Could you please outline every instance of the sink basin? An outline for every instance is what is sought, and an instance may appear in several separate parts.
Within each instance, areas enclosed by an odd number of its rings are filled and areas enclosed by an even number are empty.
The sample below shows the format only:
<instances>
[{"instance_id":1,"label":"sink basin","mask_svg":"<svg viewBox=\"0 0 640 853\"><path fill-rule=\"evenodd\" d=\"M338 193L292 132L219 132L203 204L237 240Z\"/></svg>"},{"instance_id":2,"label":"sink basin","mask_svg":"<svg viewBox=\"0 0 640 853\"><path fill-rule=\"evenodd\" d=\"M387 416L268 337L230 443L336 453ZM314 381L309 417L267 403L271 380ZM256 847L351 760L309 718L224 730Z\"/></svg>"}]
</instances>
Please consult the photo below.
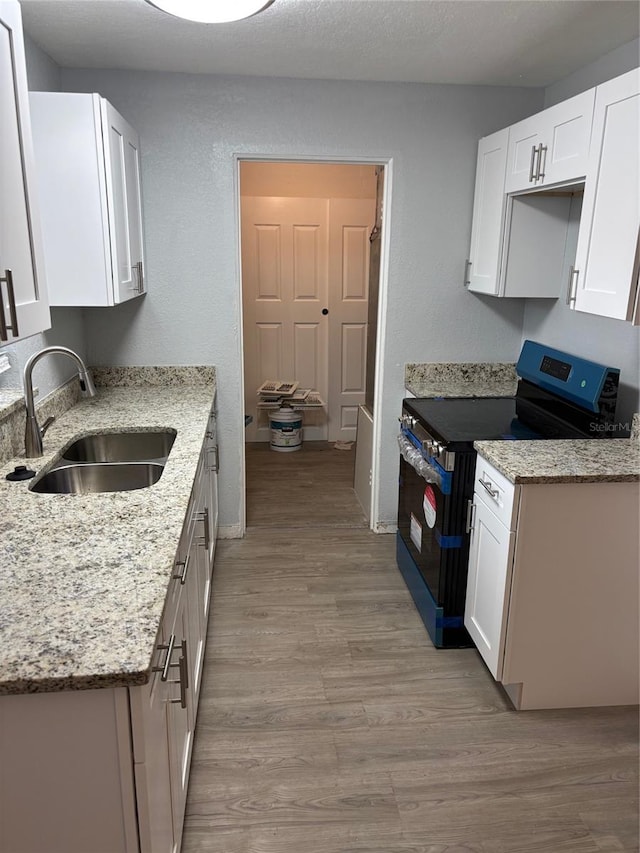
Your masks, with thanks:
<instances>
[{"instance_id":1,"label":"sink basin","mask_svg":"<svg viewBox=\"0 0 640 853\"><path fill-rule=\"evenodd\" d=\"M162 464L154 463L130 462L128 463L108 463L69 465L60 466L33 481L29 488L32 492L54 494L80 494L135 490L145 488L158 482L165 468Z\"/></svg>"},{"instance_id":2,"label":"sink basin","mask_svg":"<svg viewBox=\"0 0 640 853\"><path fill-rule=\"evenodd\" d=\"M63 459L72 462L106 463L121 462L131 462L159 460L166 461L176 436L175 430L164 430L160 431L105 433L86 436L75 441L63 454Z\"/></svg>"}]
</instances>

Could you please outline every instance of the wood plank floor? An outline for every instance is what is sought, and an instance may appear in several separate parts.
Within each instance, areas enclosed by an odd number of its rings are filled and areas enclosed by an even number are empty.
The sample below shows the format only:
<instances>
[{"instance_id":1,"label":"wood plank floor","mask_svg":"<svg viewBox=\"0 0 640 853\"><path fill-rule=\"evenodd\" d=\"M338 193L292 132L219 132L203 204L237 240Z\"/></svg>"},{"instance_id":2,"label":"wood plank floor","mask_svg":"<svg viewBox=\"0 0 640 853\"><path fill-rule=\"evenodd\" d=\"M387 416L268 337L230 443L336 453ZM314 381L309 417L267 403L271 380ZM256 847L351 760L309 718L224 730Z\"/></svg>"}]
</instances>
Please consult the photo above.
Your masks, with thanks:
<instances>
[{"instance_id":1,"label":"wood plank floor","mask_svg":"<svg viewBox=\"0 0 640 853\"><path fill-rule=\"evenodd\" d=\"M272 451L268 443L247 443L246 448L246 471L247 527L367 527L365 517L353 489L355 454L355 445L348 451L334 449L333 443L314 441L303 443L300 450L292 452Z\"/></svg>"},{"instance_id":2,"label":"wood plank floor","mask_svg":"<svg viewBox=\"0 0 640 853\"><path fill-rule=\"evenodd\" d=\"M395 565L395 538L356 528L330 527L253 527L243 540L220 541L216 555L211 618L183 841L183 853L605 853L638 851L638 710L614 708L515 713L473 649L434 650Z\"/></svg>"}]
</instances>

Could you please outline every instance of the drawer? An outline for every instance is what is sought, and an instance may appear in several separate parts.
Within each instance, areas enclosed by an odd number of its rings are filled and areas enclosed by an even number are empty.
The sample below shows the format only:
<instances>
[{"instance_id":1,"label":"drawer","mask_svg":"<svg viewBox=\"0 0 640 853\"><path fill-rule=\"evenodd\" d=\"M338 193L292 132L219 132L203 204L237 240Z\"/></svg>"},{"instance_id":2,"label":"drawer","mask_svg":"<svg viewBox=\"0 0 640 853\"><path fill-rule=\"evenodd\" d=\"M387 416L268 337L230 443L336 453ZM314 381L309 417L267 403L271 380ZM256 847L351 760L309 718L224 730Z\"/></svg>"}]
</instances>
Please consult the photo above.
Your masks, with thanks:
<instances>
[{"instance_id":1,"label":"drawer","mask_svg":"<svg viewBox=\"0 0 640 853\"><path fill-rule=\"evenodd\" d=\"M516 494L517 487L512 483L500 472L482 457L478 455L476 465L476 470L474 486L474 491L492 511L501 523L511 530L515 529L517 509Z\"/></svg>"}]
</instances>

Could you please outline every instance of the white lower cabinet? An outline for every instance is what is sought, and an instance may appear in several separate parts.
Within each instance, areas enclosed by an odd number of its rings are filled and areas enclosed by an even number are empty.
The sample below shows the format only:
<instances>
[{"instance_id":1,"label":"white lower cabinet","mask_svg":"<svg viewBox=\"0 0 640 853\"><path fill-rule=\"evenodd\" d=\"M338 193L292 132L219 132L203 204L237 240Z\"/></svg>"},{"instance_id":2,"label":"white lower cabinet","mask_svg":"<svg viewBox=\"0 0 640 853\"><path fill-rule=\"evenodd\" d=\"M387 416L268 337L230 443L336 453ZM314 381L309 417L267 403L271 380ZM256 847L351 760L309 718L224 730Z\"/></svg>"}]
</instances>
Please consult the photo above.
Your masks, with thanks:
<instances>
[{"instance_id":1,"label":"white lower cabinet","mask_svg":"<svg viewBox=\"0 0 640 853\"><path fill-rule=\"evenodd\" d=\"M0 696L0 853L177 853L180 849L205 647L217 520L209 523L209 508L217 503L216 473L210 463L209 445L205 439L168 591L149 682L141 686Z\"/></svg>"},{"instance_id":2,"label":"white lower cabinet","mask_svg":"<svg viewBox=\"0 0 640 853\"><path fill-rule=\"evenodd\" d=\"M504 635L506 626L505 592L509 581L510 557L514 535L496 516L479 495L475 495L473 509L472 532L465 612L465 626L495 679L501 679L504 648Z\"/></svg>"},{"instance_id":3,"label":"white lower cabinet","mask_svg":"<svg viewBox=\"0 0 640 853\"><path fill-rule=\"evenodd\" d=\"M533 483L514 486L479 455L473 503L470 509L471 543L465 614L465 625L494 678L502 684L517 709L637 704L639 687L638 587L640 490L635 482Z\"/></svg>"}]
</instances>

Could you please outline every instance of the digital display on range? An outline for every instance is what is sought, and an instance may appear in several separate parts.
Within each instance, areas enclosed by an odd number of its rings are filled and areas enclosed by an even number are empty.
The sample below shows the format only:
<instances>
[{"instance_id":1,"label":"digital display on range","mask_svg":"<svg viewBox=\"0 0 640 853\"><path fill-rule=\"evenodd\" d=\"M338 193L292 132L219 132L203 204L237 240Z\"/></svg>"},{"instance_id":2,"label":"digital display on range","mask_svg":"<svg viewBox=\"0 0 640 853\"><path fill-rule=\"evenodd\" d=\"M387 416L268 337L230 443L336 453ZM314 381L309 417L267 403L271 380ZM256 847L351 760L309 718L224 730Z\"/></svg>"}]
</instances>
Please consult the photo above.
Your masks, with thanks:
<instances>
[{"instance_id":1,"label":"digital display on range","mask_svg":"<svg viewBox=\"0 0 640 853\"><path fill-rule=\"evenodd\" d=\"M571 372L571 364L554 359L544 355L540 367L540 372L551 376L561 381L566 382L568 379Z\"/></svg>"}]
</instances>

